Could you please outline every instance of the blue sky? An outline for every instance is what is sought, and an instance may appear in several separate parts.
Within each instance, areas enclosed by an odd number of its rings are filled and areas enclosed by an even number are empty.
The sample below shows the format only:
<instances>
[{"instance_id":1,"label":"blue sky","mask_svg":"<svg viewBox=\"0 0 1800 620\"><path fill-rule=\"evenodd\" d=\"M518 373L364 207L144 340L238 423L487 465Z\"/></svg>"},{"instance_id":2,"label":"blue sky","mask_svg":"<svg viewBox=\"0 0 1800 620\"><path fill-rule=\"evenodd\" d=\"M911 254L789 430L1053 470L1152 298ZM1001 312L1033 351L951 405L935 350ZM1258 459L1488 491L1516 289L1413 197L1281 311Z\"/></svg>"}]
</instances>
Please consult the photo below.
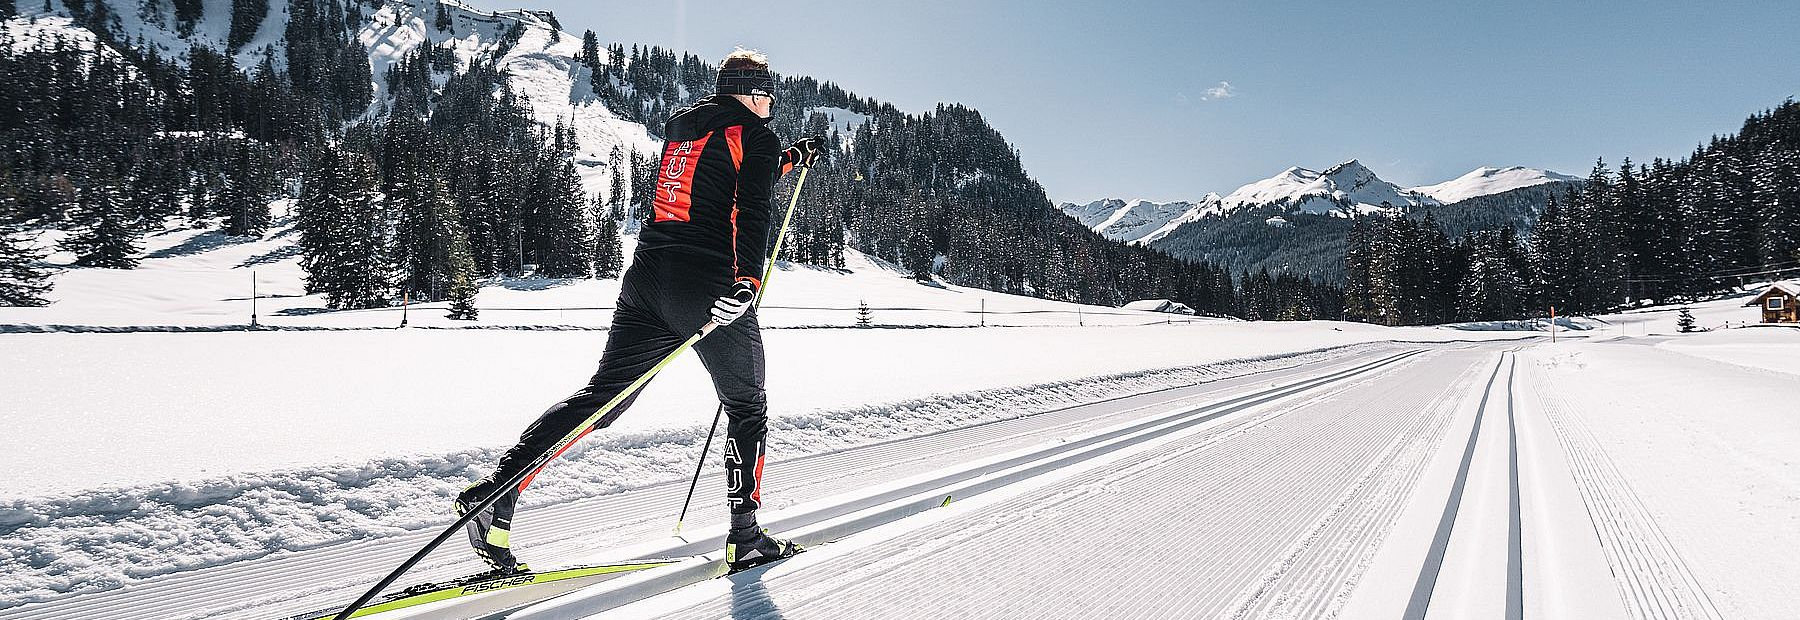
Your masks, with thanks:
<instances>
[{"instance_id":1,"label":"blue sky","mask_svg":"<svg viewBox=\"0 0 1800 620\"><path fill-rule=\"evenodd\" d=\"M1028 171L1060 202L1106 197L1191 199L1272 175L1293 164L1318 169L1356 157L1389 181L1407 185L1444 181L1481 165L1525 165L1584 175L1595 158L1681 156L1712 134L1733 132L1747 115L1800 94L1800 1L1730 1L1435 2L1137 1L1096 2L968 1L863 2L843 0L573 2L568 0L474 0L482 8L548 8L570 32L593 29L602 41L672 46L716 59L738 45L766 51L778 71L826 79L910 111L927 111L943 100L974 106L1020 150Z\"/></svg>"}]
</instances>

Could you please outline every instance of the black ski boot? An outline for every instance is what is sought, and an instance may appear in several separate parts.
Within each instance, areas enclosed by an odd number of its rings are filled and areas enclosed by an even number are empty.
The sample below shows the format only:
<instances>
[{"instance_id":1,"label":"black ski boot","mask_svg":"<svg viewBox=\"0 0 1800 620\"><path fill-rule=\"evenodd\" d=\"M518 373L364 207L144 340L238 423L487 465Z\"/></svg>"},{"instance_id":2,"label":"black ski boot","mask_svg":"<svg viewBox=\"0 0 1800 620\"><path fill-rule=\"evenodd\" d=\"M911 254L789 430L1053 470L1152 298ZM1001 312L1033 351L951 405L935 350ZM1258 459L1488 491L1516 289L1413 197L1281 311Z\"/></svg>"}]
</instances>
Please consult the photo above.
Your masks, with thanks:
<instances>
[{"instance_id":1,"label":"black ski boot","mask_svg":"<svg viewBox=\"0 0 1800 620\"><path fill-rule=\"evenodd\" d=\"M726 561L731 573L735 573L798 554L803 549L789 540L772 537L757 526L755 512L732 515L732 526L726 542Z\"/></svg>"},{"instance_id":2,"label":"black ski boot","mask_svg":"<svg viewBox=\"0 0 1800 620\"><path fill-rule=\"evenodd\" d=\"M502 573L523 572L529 569L523 564L519 563L510 550L510 528L519 491L515 487L468 522L465 527L473 550L496 571ZM497 488L498 484L491 479L484 479L460 492L455 502L455 508L459 517L466 514Z\"/></svg>"}]
</instances>

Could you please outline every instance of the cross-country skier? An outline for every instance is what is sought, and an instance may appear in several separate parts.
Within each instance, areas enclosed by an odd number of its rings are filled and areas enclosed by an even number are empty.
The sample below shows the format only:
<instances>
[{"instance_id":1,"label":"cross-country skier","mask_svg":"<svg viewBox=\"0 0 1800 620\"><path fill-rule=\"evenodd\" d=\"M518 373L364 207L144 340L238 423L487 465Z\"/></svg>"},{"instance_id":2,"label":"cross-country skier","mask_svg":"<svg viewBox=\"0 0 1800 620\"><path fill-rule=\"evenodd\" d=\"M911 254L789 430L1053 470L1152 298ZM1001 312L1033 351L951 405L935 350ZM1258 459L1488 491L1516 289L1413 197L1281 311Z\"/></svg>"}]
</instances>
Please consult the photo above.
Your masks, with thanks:
<instances>
[{"instance_id":1,"label":"cross-country skier","mask_svg":"<svg viewBox=\"0 0 1800 620\"><path fill-rule=\"evenodd\" d=\"M767 124L774 101L775 84L766 59L759 53L738 49L722 62L714 93L677 112L665 125L666 142L658 174L651 221L643 227L632 263L623 277L621 294L598 370L584 388L548 409L523 432L519 442L501 457L495 471L457 496L459 516L498 489L710 321L720 326L694 346L713 383L728 420L725 448L731 526L727 541L727 561L734 570L791 555L798 549L789 541L769 536L757 526L766 423L764 351L753 303L759 291L769 238L772 184L795 166L812 166L824 143L816 138L805 138L784 150ZM510 527L518 495L538 472L534 472L467 525L473 549L498 571L524 570L510 550ZM581 433L607 427L629 407L635 394Z\"/></svg>"}]
</instances>

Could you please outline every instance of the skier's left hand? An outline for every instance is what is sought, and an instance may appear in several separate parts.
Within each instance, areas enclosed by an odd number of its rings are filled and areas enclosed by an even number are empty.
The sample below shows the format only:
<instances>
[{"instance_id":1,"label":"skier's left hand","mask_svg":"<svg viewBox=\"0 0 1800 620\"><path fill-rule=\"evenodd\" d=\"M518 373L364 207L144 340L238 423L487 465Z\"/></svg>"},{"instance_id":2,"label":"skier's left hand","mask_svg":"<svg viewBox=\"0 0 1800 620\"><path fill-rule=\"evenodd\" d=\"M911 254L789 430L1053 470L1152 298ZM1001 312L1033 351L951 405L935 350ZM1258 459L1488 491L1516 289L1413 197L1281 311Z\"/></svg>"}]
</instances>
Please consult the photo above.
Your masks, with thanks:
<instances>
[{"instance_id":1,"label":"skier's left hand","mask_svg":"<svg viewBox=\"0 0 1800 620\"><path fill-rule=\"evenodd\" d=\"M722 327L727 326L748 312L756 299L756 287L752 280L746 278L737 280L726 295L719 297L711 310L712 322Z\"/></svg>"},{"instance_id":2,"label":"skier's left hand","mask_svg":"<svg viewBox=\"0 0 1800 620\"><path fill-rule=\"evenodd\" d=\"M807 137L799 140L785 150L782 155L782 163L791 164L797 167L811 167L815 164L819 156L824 150L825 144L823 139L816 137Z\"/></svg>"}]
</instances>

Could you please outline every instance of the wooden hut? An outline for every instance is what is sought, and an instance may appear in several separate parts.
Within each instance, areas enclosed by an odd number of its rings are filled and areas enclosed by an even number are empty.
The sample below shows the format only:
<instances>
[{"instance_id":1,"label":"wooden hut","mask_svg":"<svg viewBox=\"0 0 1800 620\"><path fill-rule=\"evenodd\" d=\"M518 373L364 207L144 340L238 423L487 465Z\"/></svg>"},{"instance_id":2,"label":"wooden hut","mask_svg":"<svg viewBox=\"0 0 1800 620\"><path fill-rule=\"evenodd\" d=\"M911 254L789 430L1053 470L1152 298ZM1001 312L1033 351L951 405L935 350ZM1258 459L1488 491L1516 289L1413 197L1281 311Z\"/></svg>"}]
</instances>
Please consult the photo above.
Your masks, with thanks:
<instances>
[{"instance_id":1,"label":"wooden hut","mask_svg":"<svg viewBox=\"0 0 1800 620\"><path fill-rule=\"evenodd\" d=\"M1759 294L1745 306L1756 306L1762 309L1762 323L1800 323L1800 281L1775 282L1765 291Z\"/></svg>"}]
</instances>

